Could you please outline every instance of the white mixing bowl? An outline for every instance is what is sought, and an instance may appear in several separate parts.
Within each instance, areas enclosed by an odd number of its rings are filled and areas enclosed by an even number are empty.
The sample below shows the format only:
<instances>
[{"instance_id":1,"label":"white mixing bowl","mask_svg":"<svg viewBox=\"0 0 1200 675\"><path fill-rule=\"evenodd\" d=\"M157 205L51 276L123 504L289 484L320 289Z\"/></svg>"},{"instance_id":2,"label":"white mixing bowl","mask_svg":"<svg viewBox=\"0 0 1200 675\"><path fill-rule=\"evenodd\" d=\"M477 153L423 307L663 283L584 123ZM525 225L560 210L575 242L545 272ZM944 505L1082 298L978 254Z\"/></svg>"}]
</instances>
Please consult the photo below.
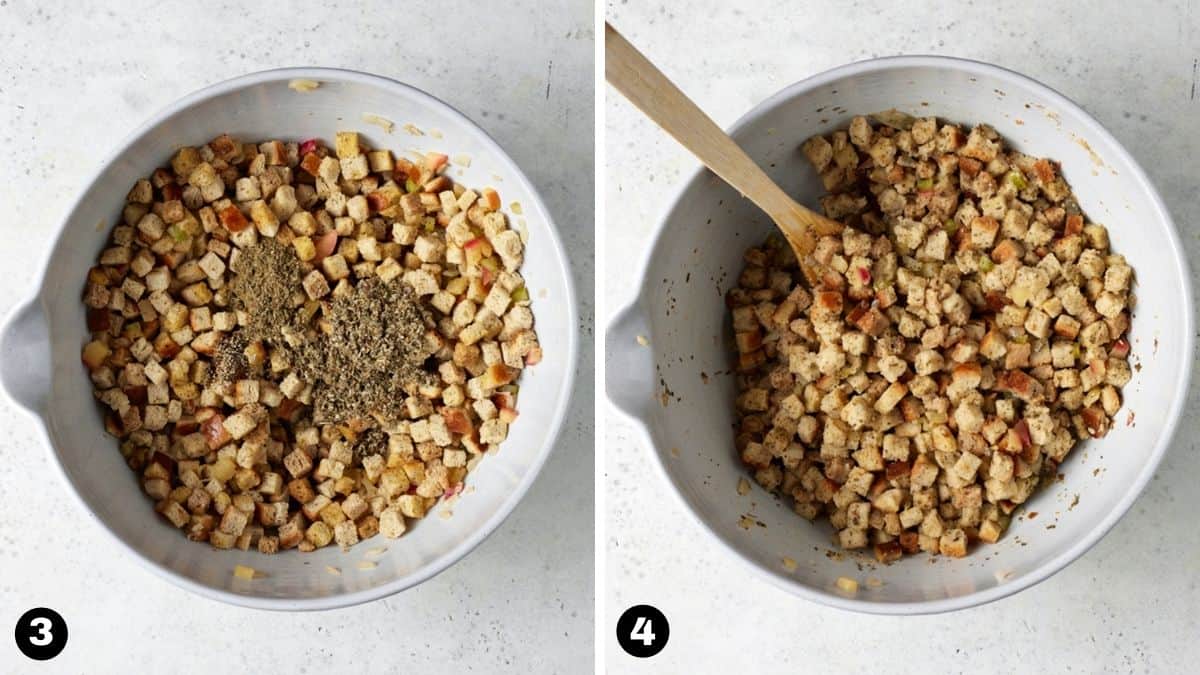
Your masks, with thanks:
<instances>
[{"instance_id":1,"label":"white mixing bowl","mask_svg":"<svg viewBox=\"0 0 1200 675\"><path fill-rule=\"evenodd\" d=\"M211 86L175 102L136 131L102 164L63 223L31 297L17 307L0 334L0 379L12 400L33 413L70 488L85 509L119 542L152 570L187 589L226 602L267 609L302 610L341 607L380 598L422 582L459 560L496 529L527 491L551 451L567 410L576 365L576 305L567 258L546 207L519 168L483 130L445 103L413 87L373 75L335 69L301 68L254 73ZM453 505L451 518L439 518L440 505L399 540L372 539L343 553L334 546L306 555L292 550L269 557L256 552L220 551L189 541L158 517L103 426L79 352L87 337L81 294L87 272L100 250L134 180L165 164L179 146L200 144L224 132L242 140L331 138L339 130L359 130L370 146L396 150L437 151L471 158L469 168L454 167L452 177L472 186L495 186L506 204L518 202L524 215L508 214L514 224L524 219L529 233L523 273L530 289L544 360L521 375L520 415L498 454L486 457L467 478L468 488ZM372 569L358 569L367 549L387 547ZM236 564L252 566L263 574L251 581L233 578ZM305 93L288 88L293 79L317 80L319 88ZM376 115L396 123L391 132L363 120L363 114ZM402 127L409 123L425 135L411 135ZM327 565L341 569L340 577L327 572Z\"/></svg>"},{"instance_id":2,"label":"white mixing bowl","mask_svg":"<svg viewBox=\"0 0 1200 675\"><path fill-rule=\"evenodd\" d=\"M686 507L719 544L776 584L807 598L838 607L874 613L913 614L958 609L998 599L1049 577L1093 546L1129 508L1149 480L1171 442L1186 396L1193 351L1192 302L1185 254L1166 208L1134 160L1092 117L1058 93L1024 76L987 64L940 57L902 57L861 62L835 69L790 86L754 108L733 126L731 134L785 189L812 207L821 193L820 182L797 147L807 137L847 126L852 116L895 108L916 116L931 115L966 124L989 122L1018 150L1059 160L1086 214L1109 227L1113 250L1126 256L1136 271L1137 306L1131 328L1132 362L1141 366L1124 391L1125 403L1109 436L1080 444L1060 469L1066 479L1033 497L1024 510L1040 514L1034 519L1016 519L998 544L980 546L963 560L915 555L886 567L860 555L825 555L833 546L829 524L811 524L757 486L744 497L735 491L740 477L747 476L733 450L733 376L729 374L731 333L722 294L737 280L744 248L761 242L774 227L762 213L705 169L697 172L672 201L646 254L637 297L614 317L606 336L607 391L612 403L635 422L665 476ZM843 575L860 582L857 595L840 594L834 582ZM762 524L741 527L743 513ZM1128 414L1136 412L1136 424L1126 425Z\"/></svg>"}]
</instances>

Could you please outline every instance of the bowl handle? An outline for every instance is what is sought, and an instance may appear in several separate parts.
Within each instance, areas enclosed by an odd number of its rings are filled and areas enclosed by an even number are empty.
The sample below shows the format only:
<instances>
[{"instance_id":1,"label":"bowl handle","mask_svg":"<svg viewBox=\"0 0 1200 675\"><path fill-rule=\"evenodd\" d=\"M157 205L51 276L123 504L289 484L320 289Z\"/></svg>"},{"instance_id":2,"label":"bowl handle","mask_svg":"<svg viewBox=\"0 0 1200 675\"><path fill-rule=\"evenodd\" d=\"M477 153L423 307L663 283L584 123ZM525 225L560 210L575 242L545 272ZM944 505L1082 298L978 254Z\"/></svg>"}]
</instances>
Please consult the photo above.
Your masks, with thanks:
<instances>
[{"instance_id":1,"label":"bowl handle","mask_svg":"<svg viewBox=\"0 0 1200 675\"><path fill-rule=\"evenodd\" d=\"M45 408L50 393L51 373L50 345L47 321L42 303L35 297L21 304L9 317L0 331L0 384L14 402L36 415L41 415Z\"/></svg>"},{"instance_id":2,"label":"bowl handle","mask_svg":"<svg viewBox=\"0 0 1200 675\"><path fill-rule=\"evenodd\" d=\"M655 395L654 343L651 339L648 317L639 299L619 310L608 326L605 339L605 367L606 393L610 401L624 414L643 422Z\"/></svg>"}]
</instances>

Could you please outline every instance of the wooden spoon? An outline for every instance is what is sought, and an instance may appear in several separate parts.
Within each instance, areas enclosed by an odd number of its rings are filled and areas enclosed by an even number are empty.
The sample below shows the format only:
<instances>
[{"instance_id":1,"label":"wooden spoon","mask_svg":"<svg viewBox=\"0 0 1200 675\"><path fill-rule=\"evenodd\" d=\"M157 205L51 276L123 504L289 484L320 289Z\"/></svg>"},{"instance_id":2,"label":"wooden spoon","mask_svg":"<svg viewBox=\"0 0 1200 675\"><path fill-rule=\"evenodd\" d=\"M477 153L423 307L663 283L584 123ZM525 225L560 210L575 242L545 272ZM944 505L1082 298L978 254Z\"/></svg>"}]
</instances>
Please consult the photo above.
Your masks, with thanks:
<instances>
[{"instance_id":1,"label":"wooden spoon","mask_svg":"<svg viewBox=\"0 0 1200 675\"><path fill-rule=\"evenodd\" d=\"M605 38L606 79L638 108L696 156L706 166L768 214L787 239L810 282L815 282L814 266L809 258L817 237L841 232L843 224L805 208L790 197L721 129L659 70L610 25L606 23Z\"/></svg>"}]
</instances>

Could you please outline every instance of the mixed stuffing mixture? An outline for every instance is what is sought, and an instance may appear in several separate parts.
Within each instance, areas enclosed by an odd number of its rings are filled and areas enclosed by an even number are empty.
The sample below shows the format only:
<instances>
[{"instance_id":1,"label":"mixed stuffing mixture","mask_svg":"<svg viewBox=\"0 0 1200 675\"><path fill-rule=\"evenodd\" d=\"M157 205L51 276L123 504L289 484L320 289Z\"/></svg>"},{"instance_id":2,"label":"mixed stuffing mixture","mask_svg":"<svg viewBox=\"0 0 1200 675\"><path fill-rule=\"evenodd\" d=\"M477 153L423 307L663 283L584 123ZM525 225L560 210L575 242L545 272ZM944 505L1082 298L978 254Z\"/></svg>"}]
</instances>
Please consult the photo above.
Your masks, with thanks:
<instances>
[{"instance_id":1,"label":"mixed stuffing mixture","mask_svg":"<svg viewBox=\"0 0 1200 675\"><path fill-rule=\"evenodd\" d=\"M804 282L792 250L777 236L746 252L738 286L726 295L736 339L738 383L736 449L761 486L792 498L796 512L809 520L827 516L842 548L870 548L885 563L918 551L961 557L975 541L997 542L1016 508L1049 479L1080 438L1105 436L1121 403L1120 388L1130 380L1128 331L1133 271L1122 256L1110 252L1106 227L1087 221L1055 163L1008 150L993 129L982 124L965 133L959 126L892 113L880 125L856 116L847 130L807 140L802 147L829 193L820 201L825 214L848 225L840 236L820 238L813 256L823 275L813 287Z\"/></svg>"},{"instance_id":2,"label":"mixed stuffing mixture","mask_svg":"<svg viewBox=\"0 0 1200 675\"><path fill-rule=\"evenodd\" d=\"M476 192L450 180L446 155L429 154L414 161L368 147L355 132L338 132L333 149L319 141L244 143L223 135L200 147L186 147L129 192L121 220L88 276L84 296L91 339L81 353L110 433L120 439L120 450L162 516L190 539L221 548L312 551L334 542L344 548L378 533L397 538L441 498L461 492L467 471L504 440L515 419L519 372L541 359L528 292L520 275L525 243L500 211L500 196L491 188Z\"/></svg>"}]
</instances>

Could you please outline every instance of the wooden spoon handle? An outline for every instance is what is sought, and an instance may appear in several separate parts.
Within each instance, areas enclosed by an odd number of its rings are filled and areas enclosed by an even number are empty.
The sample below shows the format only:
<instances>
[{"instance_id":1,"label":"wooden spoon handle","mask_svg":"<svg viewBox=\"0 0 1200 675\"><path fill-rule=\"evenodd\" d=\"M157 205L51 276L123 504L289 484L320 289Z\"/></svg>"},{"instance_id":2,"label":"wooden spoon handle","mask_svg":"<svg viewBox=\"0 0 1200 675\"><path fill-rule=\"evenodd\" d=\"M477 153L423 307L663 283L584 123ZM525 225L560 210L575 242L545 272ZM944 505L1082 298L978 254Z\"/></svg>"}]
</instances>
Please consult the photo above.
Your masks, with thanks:
<instances>
[{"instance_id":1,"label":"wooden spoon handle","mask_svg":"<svg viewBox=\"0 0 1200 675\"><path fill-rule=\"evenodd\" d=\"M605 37L606 79L637 107L701 160L706 166L762 209L782 228L795 248L812 251L813 223L827 220L798 204L767 176L763 170L718 126L659 70L610 25L606 23ZM819 229L824 230L831 226L840 228L840 224L830 221Z\"/></svg>"}]
</instances>

